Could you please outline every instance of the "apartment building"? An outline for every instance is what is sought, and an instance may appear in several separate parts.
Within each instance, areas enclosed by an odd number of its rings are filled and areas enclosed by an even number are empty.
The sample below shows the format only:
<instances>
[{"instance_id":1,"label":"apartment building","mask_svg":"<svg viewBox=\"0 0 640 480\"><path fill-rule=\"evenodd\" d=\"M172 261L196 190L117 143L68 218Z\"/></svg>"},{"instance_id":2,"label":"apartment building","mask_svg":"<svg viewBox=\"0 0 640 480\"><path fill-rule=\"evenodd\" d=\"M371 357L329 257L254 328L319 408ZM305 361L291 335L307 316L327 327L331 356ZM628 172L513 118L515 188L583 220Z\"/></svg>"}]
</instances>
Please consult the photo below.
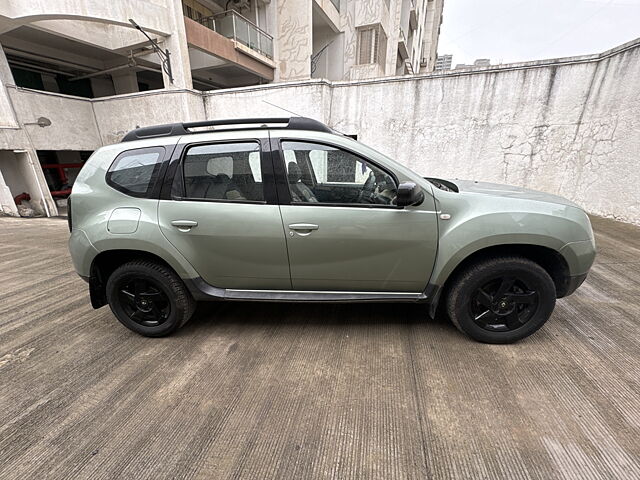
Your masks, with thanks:
<instances>
[{"instance_id":1,"label":"apartment building","mask_svg":"<svg viewBox=\"0 0 640 480\"><path fill-rule=\"evenodd\" d=\"M491 60L486 58L480 58L482 59L477 59L472 63L474 64L457 64L455 68L456 70L458 69L477 68L483 68L491 66Z\"/></svg>"},{"instance_id":2,"label":"apartment building","mask_svg":"<svg viewBox=\"0 0 640 480\"><path fill-rule=\"evenodd\" d=\"M153 117L166 116L174 122L208 115L195 106L194 92L309 79L356 80L398 75L408 75L434 70L443 0L5 0L0 3L0 211L15 216L22 201L30 202L37 214L54 215L70 189L74 176L97 145L81 135L86 126L78 123L78 111L88 114L87 106L80 99L131 101L131 94L145 94L145 108L153 109ZM170 106L166 103L172 91L182 92L183 103ZM102 139L102 144L120 140L116 134ZM91 109L99 109L101 104L92 104Z\"/></svg>"},{"instance_id":3,"label":"apartment building","mask_svg":"<svg viewBox=\"0 0 640 480\"><path fill-rule=\"evenodd\" d=\"M449 54L446 54L442 55L438 55L437 58L435 68L436 71L445 70L450 70L452 67L453 55Z\"/></svg>"},{"instance_id":4,"label":"apartment building","mask_svg":"<svg viewBox=\"0 0 640 480\"><path fill-rule=\"evenodd\" d=\"M88 97L95 97L172 87L205 90L314 78L345 80L409 74L433 70L442 13L442 0L120 0L116 2L49 0L6 0L0 4L0 41L15 84L24 87ZM162 57L154 52L150 41L131 24L130 20L141 26L163 51L168 51L171 75L162 66Z\"/></svg>"}]
</instances>

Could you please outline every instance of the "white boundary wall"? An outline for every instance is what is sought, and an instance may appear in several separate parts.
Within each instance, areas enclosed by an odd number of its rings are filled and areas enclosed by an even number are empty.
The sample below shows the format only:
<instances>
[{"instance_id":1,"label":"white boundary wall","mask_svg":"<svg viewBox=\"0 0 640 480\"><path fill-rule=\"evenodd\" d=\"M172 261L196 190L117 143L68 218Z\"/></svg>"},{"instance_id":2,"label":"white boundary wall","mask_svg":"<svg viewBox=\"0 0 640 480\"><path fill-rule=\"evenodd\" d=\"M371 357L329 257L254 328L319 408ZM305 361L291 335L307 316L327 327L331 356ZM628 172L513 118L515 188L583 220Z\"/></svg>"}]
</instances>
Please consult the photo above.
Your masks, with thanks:
<instances>
[{"instance_id":1,"label":"white boundary wall","mask_svg":"<svg viewBox=\"0 0 640 480\"><path fill-rule=\"evenodd\" d=\"M395 158L424 175L508 183L559 194L577 202L589 212L640 225L640 38L602 54L407 77L398 77L356 82L328 82L316 80L242 88L203 93L187 90L162 90L89 100L11 87L4 90L20 124L44 116L52 120L52 127L0 128L0 149L91 149L117 141L130 129L141 126L178 121L227 118L289 115L268 103L322 121Z\"/></svg>"},{"instance_id":2,"label":"white boundary wall","mask_svg":"<svg viewBox=\"0 0 640 480\"><path fill-rule=\"evenodd\" d=\"M483 70L450 71L445 74L362 82L284 85L214 92L206 97L206 108L211 118L284 114L266 102L318 119L345 133L358 135L358 139L407 165L422 175L471 179L518 185L561 195L575 201L591 213L640 225L640 42L636 41L601 55L494 67Z\"/></svg>"}]
</instances>

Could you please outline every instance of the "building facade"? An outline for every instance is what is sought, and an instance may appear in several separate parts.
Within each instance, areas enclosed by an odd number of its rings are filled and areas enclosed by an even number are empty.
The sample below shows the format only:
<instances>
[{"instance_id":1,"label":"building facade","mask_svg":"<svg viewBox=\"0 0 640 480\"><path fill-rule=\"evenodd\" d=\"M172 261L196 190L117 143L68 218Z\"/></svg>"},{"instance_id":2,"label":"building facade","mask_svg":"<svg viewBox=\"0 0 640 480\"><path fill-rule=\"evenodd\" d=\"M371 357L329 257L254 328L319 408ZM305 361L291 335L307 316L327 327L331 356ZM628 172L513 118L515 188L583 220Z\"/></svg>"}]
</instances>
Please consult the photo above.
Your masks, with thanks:
<instances>
[{"instance_id":1,"label":"building facade","mask_svg":"<svg viewBox=\"0 0 640 480\"><path fill-rule=\"evenodd\" d=\"M441 70L450 70L452 66L453 56L454 55L449 54L446 54L442 55L438 55L437 58L435 68L434 70L440 71Z\"/></svg>"},{"instance_id":2,"label":"building facade","mask_svg":"<svg viewBox=\"0 0 640 480\"><path fill-rule=\"evenodd\" d=\"M324 79L334 81L368 79L433 71L444 0L120 0L111 2L100 0L6 0L0 3L0 204L3 214L17 215L21 205L30 205L36 214L55 215L65 198L81 165L96 147L119 140L124 128L147 124L162 116L172 121L206 118L198 92L271 83ZM99 131L98 110L121 99L119 104L132 103L130 118L96 144L94 132L86 134L89 109ZM144 107L137 113L133 98L144 93ZM171 91L185 92L180 103L170 103Z\"/></svg>"},{"instance_id":3,"label":"building facade","mask_svg":"<svg viewBox=\"0 0 640 480\"><path fill-rule=\"evenodd\" d=\"M0 39L13 80L19 86L95 98L117 94L160 88L192 88L206 90L315 78L346 80L428 72L434 70L443 0L122 0L117 2L49 0L7 0L0 3ZM154 52L148 39L129 20L141 26L163 51L169 51L171 72L163 71L160 57Z\"/></svg>"},{"instance_id":4,"label":"building facade","mask_svg":"<svg viewBox=\"0 0 640 480\"><path fill-rule=\"evenodd\" d=\"M490 67L491 63L490 59L482 58L484 59L476 59L473 64L457 64L455 68L456 69L477 68L483 68Z\"/></svg>"}]
</instances>

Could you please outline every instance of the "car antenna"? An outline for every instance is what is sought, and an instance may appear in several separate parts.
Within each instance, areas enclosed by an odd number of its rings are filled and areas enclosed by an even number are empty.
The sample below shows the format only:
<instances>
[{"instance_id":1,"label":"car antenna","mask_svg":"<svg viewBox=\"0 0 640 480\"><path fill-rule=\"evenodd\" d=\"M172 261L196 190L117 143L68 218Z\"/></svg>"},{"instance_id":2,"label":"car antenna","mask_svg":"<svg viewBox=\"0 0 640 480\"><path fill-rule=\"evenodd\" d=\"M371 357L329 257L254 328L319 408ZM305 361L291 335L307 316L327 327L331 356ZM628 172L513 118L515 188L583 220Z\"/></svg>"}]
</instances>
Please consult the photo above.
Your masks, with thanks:
<instances>
[{"instance_id":1,"label":"car antenna","mask_svg":"<svg viewBox=\"0 0 640 480\"><path fill-rule=\"evenodd\" d=\"M300 115L283 107L280 106L265 100L261 101L275 107L299 117L303 117ZM330 126L331 129L340 134L344 136L348 136L347 135L331 127Z\"/></svg>"},{"instance_id":2,"label":"car antenna","mask_svg":"<svg viewBox=\"0 0 640 480\"><path fill-rule=\"evenodd\" d=\"M265 100L262 100L263 102L275 107L292 114L299 117L302 117L302 115L300 115L283 107L280 106Z\"/></svg>"}]
</instances>

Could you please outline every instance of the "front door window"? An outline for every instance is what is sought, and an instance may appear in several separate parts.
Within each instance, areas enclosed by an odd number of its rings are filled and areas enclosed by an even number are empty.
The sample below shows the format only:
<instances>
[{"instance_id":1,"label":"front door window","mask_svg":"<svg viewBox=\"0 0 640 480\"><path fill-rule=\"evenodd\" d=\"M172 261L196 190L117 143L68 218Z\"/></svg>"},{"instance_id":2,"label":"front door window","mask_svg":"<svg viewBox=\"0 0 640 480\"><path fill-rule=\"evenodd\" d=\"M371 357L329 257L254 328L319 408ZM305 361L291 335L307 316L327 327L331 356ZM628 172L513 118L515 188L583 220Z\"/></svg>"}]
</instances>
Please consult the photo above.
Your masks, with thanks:
<instances>
[{"instance_id":1,"label":"front door window","mask_svg":"<svg viewBox=\"0 0 640 480\"><path fill-rule=\"evenodd\" d=\"M394 205L396 196L397 184L392 176L372 163L350 152L336 147L315 143L291 141L282 141L282 149L286 165L287 177L292 203L310 203L352 205Z\"/></svg>"}]
</instances>

